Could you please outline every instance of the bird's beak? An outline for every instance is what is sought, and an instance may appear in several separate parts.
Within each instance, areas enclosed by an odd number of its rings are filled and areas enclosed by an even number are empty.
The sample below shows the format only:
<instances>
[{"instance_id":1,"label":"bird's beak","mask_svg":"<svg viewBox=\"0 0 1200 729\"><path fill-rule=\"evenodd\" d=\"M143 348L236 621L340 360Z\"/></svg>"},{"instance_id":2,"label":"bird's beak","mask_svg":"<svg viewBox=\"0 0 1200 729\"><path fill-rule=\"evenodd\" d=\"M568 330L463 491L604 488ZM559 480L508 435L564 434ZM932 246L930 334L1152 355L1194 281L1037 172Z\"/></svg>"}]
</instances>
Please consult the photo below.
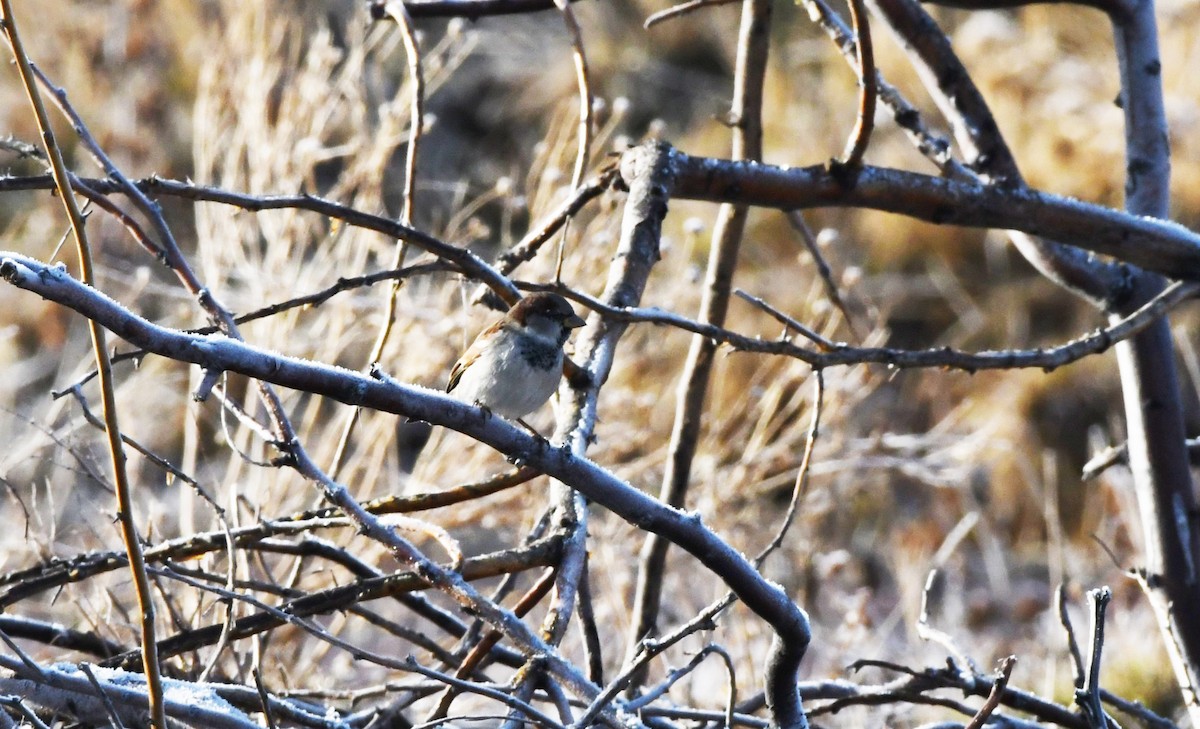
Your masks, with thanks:
<instances>
[{"instance_id":1,"label":"bird's beak","mask_svg":"<svg viewBox=\"0 0 1200 729\"><path fill-rule=\"evenodd\" d=\"M573 314L565 320L564 324L566 327L571 329L581 327L585 325L585 320L577 315Z\"/></svg>"}]
</instances>

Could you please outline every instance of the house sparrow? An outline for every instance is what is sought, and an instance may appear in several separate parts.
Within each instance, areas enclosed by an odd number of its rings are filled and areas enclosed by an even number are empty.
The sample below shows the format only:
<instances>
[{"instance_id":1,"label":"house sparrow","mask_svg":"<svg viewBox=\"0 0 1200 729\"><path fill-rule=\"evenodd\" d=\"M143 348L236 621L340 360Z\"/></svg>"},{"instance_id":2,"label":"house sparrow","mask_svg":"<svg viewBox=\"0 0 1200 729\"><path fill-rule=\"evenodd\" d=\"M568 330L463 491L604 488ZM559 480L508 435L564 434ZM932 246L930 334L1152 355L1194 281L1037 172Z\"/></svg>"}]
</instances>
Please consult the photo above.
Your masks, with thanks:
<instances>
[{"instance_id":1,"label":"house sparrow","mask_svg":"<svg viewBox=\"0 0 1200 729\"><path fill-rule=\"evenodd\" d=\"M503 317L479 334L452 369L446 391L463 402L477 404L494 413L518 421L545 403L557 388L563 368L563 347L573 329L584 325L585 321L577 315L566 299L554 293L534 293L521 300Z\"/></svg>"}]
</instances>

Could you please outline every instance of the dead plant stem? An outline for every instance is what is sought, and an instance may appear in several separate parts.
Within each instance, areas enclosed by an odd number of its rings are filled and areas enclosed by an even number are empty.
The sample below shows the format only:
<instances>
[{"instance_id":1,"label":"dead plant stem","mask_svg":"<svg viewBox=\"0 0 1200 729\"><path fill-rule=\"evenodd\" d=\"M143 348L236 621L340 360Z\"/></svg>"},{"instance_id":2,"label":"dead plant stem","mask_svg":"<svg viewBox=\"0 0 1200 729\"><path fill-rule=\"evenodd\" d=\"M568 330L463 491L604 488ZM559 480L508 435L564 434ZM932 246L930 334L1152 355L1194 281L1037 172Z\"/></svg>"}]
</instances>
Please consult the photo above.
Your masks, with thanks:
<instances>
[{"instance_id":1,"label":"dead plant stem","mask_svg":"<svg viewBox=\"0 0 1200 729\"><path fill-rule=\"evenodd\" d=\"M108 355L104 329L96 321L89 319L88 325L99 375L98 381L101 391L102 413L112 466L117 504L117 516L134 583L140 616L140 635L151 725L159 729L167 728L155 630L155 608L133 512L131 486L125 466L126 461L118 419L112 368ZM50 162L58 194L68 216L78 252L81 282L94 287L94 271L84 220L71 187L67 169L39 92L32 67L19 36L10 0L0 0L3 13L4 30L15 58L22 82L30 101Z\"/></svg>"}]
</instances>

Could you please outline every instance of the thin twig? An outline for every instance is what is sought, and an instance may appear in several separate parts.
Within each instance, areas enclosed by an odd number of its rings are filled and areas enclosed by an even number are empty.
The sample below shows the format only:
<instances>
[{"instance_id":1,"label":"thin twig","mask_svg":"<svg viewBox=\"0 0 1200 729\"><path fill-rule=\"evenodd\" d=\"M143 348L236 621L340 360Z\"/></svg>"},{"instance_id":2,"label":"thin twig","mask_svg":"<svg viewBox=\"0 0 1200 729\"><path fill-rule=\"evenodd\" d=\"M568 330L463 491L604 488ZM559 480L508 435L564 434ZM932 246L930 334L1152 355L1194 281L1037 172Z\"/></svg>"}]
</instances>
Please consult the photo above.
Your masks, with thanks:
<instances>
[{"instance_id":1,"label":"thin twig","mask_svg":"<svg viewBox=\"0 0 1200 729\"><path fill-rule=\"evenodd\" d=\"M421 0L417 2L411 2L406 5L414 18L463 18L469 20L477 20L484 17L511 15L521 15L554 9L556 0ZM382 11L387 0L371 0L369 8L373 18L378 20L390 17Z\"/></svg>"},{"instance_id":2,"label":"thin twig","mask_svg":"<svg viewBox=\"0 0 1200 729\"><path fill-rule=\"evenodd\" d=\"M506 275L515 270L520 263L531 260L542 246L588 203L610 188L616 176L616 168L613 166L601 172L598 176L576 186L571 196L564 201L536 226L532 226L523 238L509 250L499 256L496 262L496 267L499 272Z\"/></svg>"},{"instance_id":3,"label":"thin twig","mask_svg":"<svg viewBox=\"0 0 1200 729\"><path fill-rule=\"evenodd\" d=\"M594 103L592 88L589 76L588 62L583 43L582 31L569 0L554 0L562 16L567 30L571 45L579 97L579 114L577 148L577 153L572 176L572 190L578 190L582 185L589 164L594 133L593 123Z\"/></svg>"},{"instance_id":4,"label":"thin twig","mask_svg":"<svg viewBox=\"0 0 1200 729\"><path fill-rule=\"evenodd\" d=\"M711 630L716 628L715 617L736 600L736 596L730 591L683 625L659 639L647 638L639 641L636 651L626 662L620 673L609 682L588 708L585 716L614 698L645 674L645 669L653 659L686 637L702 630Z\"/></svg>"},{"instance_id":5,"label":"thin twig","mask_svg":"<svg viewBox=\"0 0 1200 729\"><path fill-rule=\"evenodd\" d=\"M0 705L8 706L17 711L25 718L34 729L50 729L50 727L40 720L36 712L28 706L20 697L14 696L0 696Z\"/></svg>"},{"instance_id":6,"label":"thin twig","mask_svg":"<svg viewBox=\"0 0 1200 729\"><path fill-rule=\"evenodd\" d=\"M554 0L560 11L570 39L580 101L577 150L571 185L574 191L581 186L589 162L594 134L593 116L594 99L589 74L587 59L583 43L583 34L569 0ZM555 266L554 279L557 283L562 280L562 271L569 225L567 225L560 236Z\"/></svg>"},{"instance_id":7,"label":"thin twig","mask_svg":"<svg viewBox=\"0 0 1200 729\"><path fill-rule=\"evenodd\" d=\"M235 317L235 321L240 324L272 316L296 308L305 308L319 306L340 293L360 288L372 286L377 283L390 280L404 280L414 276L457 270L440 261L433 261L384 270L358 276L340 277L334 284L315 292L265 306ZM217 330L214 326L191 330L197 333L208 333Z\"/></svg>"},{"instance_id":8,"label":"thin twig","mask_svg":"<svg viewBox=\"0 0 1200 729\"><path fill-rule=\"evenodd\" d=\"M1108 720L1102 706L1100 694L1100 676L1101 660L1104 638L1104 625L1107 606L1113 596L1108 586L1088 591L1087 597L1092 609L1092 629L1086 673L1082 687L1078 688L1075 693L1075 698L1092 729L1108 729Z\"/></svg>"},{"instance_id":9,"label":"thin twig","mask_svg":"<svg viewBox=\"0 0 1200 729\"><path fill-rule=\"evenodd\" d=\"M1059 620L1066 634L1068 651L1071 657L1075 689L1082 689L1085 683L1086 671L1082 656L1066 606L1066 583L1060 583L1055 592L1055 605Z\"/></svg>"},{"instance_id":10,"label":"thin twig","mask_svg":"<svg viewBox=\"0 0 1200 729\"><path fill-rule=\"evenodd\" d=\"M503 636L499 631L491 630L469 651L455 671L454 676L459 679L465 680L479 668L484 660ZM554 585L555 568L549 568L519 600L513 608L513 613L519 617L525 616L548 594ZM450 706L456 696L462 691L453 685L448 685L434 708L426 718L428 722L448 716Z\"/></svg>"},{"instance_id":11,"label":"thin twig","mask_svg":"<svg viewBox=\"0 0 1200 729\"><path fill-rule=\"evenodd\" d=\"M784 517L774 537L755 559L755 564L761 566L769 555L782 544L798 510L800 504L807 490L812 457L819 434L819 428L824 402L825 385L823 372L818 369L813 371L814 387L813 402L811 406L811 419L800 465L795 479L789 504Z\"/></svg>"},{"instance_id":12,"label":"thin twig","mask_svg":"<svg viewBox=\"0 0 1200 729\"><path fill-rule=\"evenodd\" d=\"M939 168L945 176L951 179L975 179L977 175L952 156L951 142L939 134L932 132L924 122L920 111L909 102L896 87L886 81L881 73L876 68L873 83L881 100L890 111L897 125L901 127L917 149ZM825 0L803 0L811 18L826 34L838 49L840 53L857 71L861 66L857 60L857 44L853 42L851 30Z\"/></svg>"},{"instance_id":13,"label":"thin twig","mask_svg":"<svg viewBox=\"0 0 1200 729\"><path fill-rule=\"evenodd\" d=\"M255 686L260 696L262 705L262 712L266 720L269 729L276 729L276 725L270 703L270 698L262 679L259 669L256 667L252 669L252 675Z\"/></svg>"},{"instance_id":14,"label":"thin twig","mask_svg":"<svg viewBox=\"0 0 1200 729\"><path fill-rule=\"evenodd\" d=\"M123 441L172 477L188 484L214 511L217 515L223 517L224 510L196 479L166 459L158 455L132 437L122 432L121 436ZM82 390L81 383L77 383L67 388L52 392L52 396L56 398L68 394L72 396L80 406L81 413L88 424L100 430L104 429L104 423L91 410L87 399Z\"/></svg>"},{"instance_id":15,"label":"thin twig","mask_svg":"<svg viewBox=\"0 0 1200 729\"><path fill-rule=\"evenodd\" d=\"M802 211L795 210L786 212L787 219L793 228L798 232L807 250L815 263L818 275L825 289L827 297L842 314L853 336L857 339L862 339L855 326L854 321L833 277L832 269L822 253L816 236L807 222Z\"/></svg>"},{"instance_id":16,"label":"thin twig","mask_svg":"<svg viewBox=\"0 0 1200 729\"><path fill-rule=\"evenodd\" d=\"M648 689L645 693L629 702L630 709L640 710L667 693L673 685L681 679L695 671L701 662L709 655L716 655L721 657L726 667L730 682L730 692L727 707L729 711L736 702L736 685L731 658L726 650L715 644L709 644L694 654L687 664L668 673L667 677L656 686ZM574 729L580 729L590 726L589 722L595 715L590 712L579 719Z\"/></svg>"},{"instance_id":17,"label":"thin twig","mask_svg":"<svg viewBox=\"0 0 1200 729\"><path fill-rule=\"evenodd\" d=\"M584 653L584 662L587 667L589 678L600 686L604 682L603 645L595 614L589 568L590 557L584 561L583 570L579 583L579 594L577 606L577 612Z\"/></svg>"},{"instance_id":18,"label":"thin twig","mask_svg":"<svg viewBox=\"0 0 1200 729\"><path fill-rule=\"evenodd\" d=\"M389 0L384 5L384 11L395 20L401 35L406 53L411 92L410 105L410 131L406 153L404 190L400 222L405 225L412 225L416 183L418 152L424 124L424 106L425 86L420 51L411 19L404 4L396 0ZM387 345L394 327L399 291L404 279L396 277L389 288L385 302L382 323L367 359L367 368L379 361ZM337 478L345 460L353 433L361 413L361 408L353 408L348 414L332 458L328 471L331 478ZM400 269L408 251L408 239L400 238L396 243L390 269Z\"/></svg>"},{"instance_id":19,"label":"thin twig","mask_svg":"<svg viewBox=\"0 0 1200 729\"><path fill-rule=\"evenodd\" d=\"M40 678L44 678L45 674L43 670L32 657L13 641L6 631L0 628L0 640L19 658L23 665L31 674Z\"/></svg>"},{"instance_id":20,"label":"thin twig","mask_svg":"<svg viewBox=\"0 0 1200 729\"><path fill-rule=\"evenodd\" d=\"M552 729L566 729L548 715L544 714L528 703L517 700L505 692L494 690L475 682L461 680L451 675L421 666L414 658L410 657L405 662L405 666L409 670L434 679L458 690L492 698L524 714L532 720ZM430 726L435 726L445 722L441 719L437 719Z\"/></svg>"},{"instance_id":21,"label":"thin twig","mask_svg":"<svg viewBox=\"0 0 1200 729\"><path fill-rule=\"evenodd\" d=\"M1128 455L1128 442L1123 442L1116 445L1108 447L1091 457L1083 467L1081 473L1081 479L1086 481L1098 476L1109 468L1120 463L1127 463ZM1200 460L1200 438L1188 438L1185 443L1192 464L1197 465Z\"/></svg>"},{"instance_id":22,"label":"thin twig","mask_svg":"<svg viewBox=\"0 0 1200 729\"><path fill-rule=\"evenodd\" d=\"M740 0L689 0L687 1L655 13L647 17L643 24L643 28L647 30L659 23L682 16L699 9L706 7L714 7L734 3Z\"/></svg>"},{"instance_id":23,"label":"thin twig","mask_svg":"<svg viewBox=\"0 0 1200 729\"><path fill-rule=\"evenodd\" d=\"M956 664L960 666L962 670L969 670L973 675L979 672L973 661L957 644L949 634L932 625L930 618L930 605L931 597L935 584L940 573L937 568L933 568L928 573L922 593L920 614L916 626L918 634L921 638L941 646L952 656Z\"/></svg>"},{"instance_id":24,"label":"thin twig","mask_svg":"<svg viewBox=\"0 0 1200 729\"><path fill-rule=\"evenodd\" d=\"M936 668L916 669L886 661L863 659L852 663L851 671L870 666L901 673L905 678L882 685L859 688L840 685L832 693L836 697L832 702L813 709L813 714L832 713L855 705L882 705L903 702L944 706L968 716L975 716L976 710L962 703L931 697L927 693L947 688L961 691L964 696L990 696L995 681L977 671L964 670L957 665ZM1008 687L1001 695L1001 705L1035 716L1040 721L1074 729L1087 729L1087 725L1076 711L1033 694ZM1033 729L1041 724L1015 723L1010 717L1009 724L1017 727ZM811 690L820 691L822 687L818 686Z\"/></svg>"},{"instance_id":25,"label":"thin twig","mask_svg":"<svg viewBox=\"0 0 1200 729\"><path fill-rule=\"evenodd\" d=\"M147 697L152 727L167 729L160 669L156 646L155 610L145 566L132 503L131 486L125 466L126 459L119 426L112 369L108 354L105 332L98 322L89 320L88 325L99 374L103 415L117 498L120 529L128 556L140 614L141 641L143 646L143 667L147 682ZM33 69L20 38L10 0L0 0L0 7L3 11L3 28L15 57L22 82L30 102L50 160L57 190L70 222L77 247L81 281L88 286L94 286L93 262L82 216L70 183L70 177L39 92Z\"/></svg>"},{"instance_id":26,"label":"thin twig","mask_svg":"<svg viewBox=\"0 0 1200 729\"><path fill-rule=\"evenodd\" d=\"M759 297L753 295L741 289L735 289L734 294L768 314L788 327L818 345L820 349L827 351L836 349L839 345L821 335L792 317L788 316Z\"/></svg>"},{"instance_id":27,"label":"thin twig","mask_svg":"<svg viewBox=\"0 0 1200 729\"><path fill-rule=\"evenodd\" d=\"M97 695L102 701L115 729L124 729L124 725L116 709L108 695L97 679L91 665L85 662L78 665L81 671L85 674L95 690Z\"/></svg>"},{"instance_id":28,"label":"thin twig","mask_svg":"<svg viewBox=\"0 0 1200 729\"><path fill-rule=\"evenodd\" d=\"M1004 692L1006 688L1016 661L1016 657L1011 655L1002 659L991 690L985 702L964 729L982 729L996 709L1000 706Z\"/></svg>"},{"instance_id":29,"label":"thin twig","mask_svg":"<svg viewBox=\"0 0 1200 729\"><path fill-rule=\"evenodd\" d=\"M860 88L859 102L856 123L839 163L851 169L859 168L873 132L877 93L875 82L876 77L873 48L867 11L863 0L849 0L850 14L855 32L857 65Z\"/></svg>"},{"instance_id":30,"label":"thin twig","mask_svg":"<svg viewBox=\"0 0 1200 729\"><path fill-rule=\"evenodd\" d=\"M818 368L869 363L882 364L894 368L914 368L933 367L959 369L969 372L994 369L1011 369L1028 367L1052 370L1091 355L1107 351L1117 342L1132 336L1168 311L1200 292L1200 284L1176 282L1137 311L1097 331L1056 346L1031 350L990 350L971 352L944 347L935 349L915 350L853 346L836 342L830 351L817 351L801 347L786 339L766 340L760 337L752 337L690 319L671 312L650 308L616 308L575 290L549 285L521 283L523 289L557 291L610 319L670 326L702 335L728 345L735 351L788 355Z\"/></svg>"}]
</instances>

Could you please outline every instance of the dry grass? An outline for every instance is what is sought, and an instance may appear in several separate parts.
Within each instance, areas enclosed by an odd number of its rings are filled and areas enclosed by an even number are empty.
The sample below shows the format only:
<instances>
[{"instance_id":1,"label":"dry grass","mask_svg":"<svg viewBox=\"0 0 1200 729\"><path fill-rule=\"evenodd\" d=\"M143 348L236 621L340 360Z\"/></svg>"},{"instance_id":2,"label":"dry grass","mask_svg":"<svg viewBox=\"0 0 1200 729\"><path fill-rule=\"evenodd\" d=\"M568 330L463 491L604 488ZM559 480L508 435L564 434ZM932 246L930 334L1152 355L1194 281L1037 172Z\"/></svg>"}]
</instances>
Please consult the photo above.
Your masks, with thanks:
<instances>
[{"instance_id":1,"label":"dry grass","mask_svg":"<svg viewBox=\"0 0 1200 729\"><path fill-rule=\"evenodd\" d=\"M856 657L937 665L945 652L918 639L915 629L926 572L936 566L945 574L933 618L985 669L1004 654L1019 655L1015 685L1068 701L1071 675L1050 598L1058 581L1068 580L1074 607L1086 587L1114 585L1105 686L1169 714L1179 705L1150 612L1120 569L1137 563L1140 536L1127 476L1120 468L1085 486L1076 474L1092 448L1121 436L1115 364L1107 354L1056 372L902 373L860 366L827 372L827 406L802 516L767 570L812 614L816 639L805 669L812 678L840 676ZM397 211L408 116L402 49L388 26L371 26L357 9L332 22L313 6L294 11L277 3L159 3L68 4L31 29L29 45L131 177L157 172L257 194L315 192L368 211ZM503 249L566 194L574 152L574 92L561 22L553 13L463 25L425 24L431 115L420 175L416 226L487 254ZM995 237L876 214L818 211L809 220L837 235L825 250L851 300L857 329L869 341L976 348L1045 345L1098 325L1099 317L1035 276ZM1114 61L1100 14L1055 6L1012 13L942 13L1032 185L1119 206L1122 144ZM67 399L51 401L46 392L75 381L90 368L79 320L8 288L0 290L1 477L8 488L5 569L118 544L97 436ZM812 403L810 372L794 362L731 353L718 360L688 506L738 548L751 554L766 542L782 514L802 450ZM644 34L636 25L656 4L625 16L603 4L580 5L599 93L608 101L603 153L656 129L689 153L725 154L729 132L713 119L727 102L736 7L712 8ZM231 310L245 311L387 265L394 242L299 211L248 213L217 205L167 203L167 211L204 279ZM126 431L195 475L236 525L309 507L317 494L290 471L254 466L229 448L260 460L272 454L243 427L222 434L217 404L190 402L196 372L152 358L118 370ZM626 336L602 398L593 459L644 490L656 491L666 459L675 392L688 336L641 325ZM852 123L853 76L797 11L781 6L768 100L768 161L791 164L819 163L837 153ZM405 284L384 365L397 379L438 386L456 355L491 315L465 305L473 286L438 275ZM408 484L397 476L391 442L396 418L365 413L341 477L361 497L446 488L503 469L502 457L456 433L437 432ZM778 214L754 214L735 284L839 339L852 334L824 299L802 244ZM246 325L247 340L286 353L361 369L380 324L386 286ZM1200 222L1200 75L1200 10L1183 1L1163 4L1164 77L1176 140L1175 202L1182 223ZM166 325L200 326L196 307L102 215L95 215L107 291ZM592 523L592 578L610 673L620 662L640 536L629 525L598 511ZM267 685L283 692L368 686L394 676L296 633L283 631L260 649ZM645 303L691 315L698 306L713 206L675 203ZM430 517L477 551L517 541L545 506L546 483L539 481ZM129 644L136 634L126 576L118 572L22 607L23 613L88 628ZM134 457L145 535L155 541L216 525L214 510L190 490ZM602 287L618 231L619 196L592 205L572 225L563 280L594 296ZM64 231L54 200L41 194L4 197L5 246L46 258ZM318 463L329 463L348 409L302 395L284 395L299 431ZM676 550L666 588L665 626L687 620L722 588ZM715 635L740 665L742 687L756 686L769 631L737 607ZM910 726L941 713L873 710L831 716L828 726ZM883 122L867 161L927 169L889 125ZM211 597L164 586L179 617L208 624L225 614ZM676 689L680 702L717 707L724 675L703 671ZM6 128L21 139L35 139L12 77L0 85ZM928 106L896 48L881 41L880 65L921 106ZM733 302L730 328L772 337L777 326L741 301ZM324 536L386 570L392 564L377 548L344 530ZM242 555L242 574L285 581L292 561L259 562ZM244 677L251 648L240 644L220 657L218 676ZM326 625L351 640L378 641L363 623L338 615ZM524 279L546 280L554 265L545 255L521 270ZM342 576L301 569L297 587L314 588ZM946 536L965 519L978 520L963 542L945 550ZM254 401L247 383L234 377L228 390L241 401ZM205 557L196 566L223 573L223 559ZM403 655L414 649L397 641L374 648ZM38 658L58 658L54 650L31 646ZM1090 535L1118 554L1113 565ZM206 652L179 665L204 665Z\"/></svg>"}]
</instances>

